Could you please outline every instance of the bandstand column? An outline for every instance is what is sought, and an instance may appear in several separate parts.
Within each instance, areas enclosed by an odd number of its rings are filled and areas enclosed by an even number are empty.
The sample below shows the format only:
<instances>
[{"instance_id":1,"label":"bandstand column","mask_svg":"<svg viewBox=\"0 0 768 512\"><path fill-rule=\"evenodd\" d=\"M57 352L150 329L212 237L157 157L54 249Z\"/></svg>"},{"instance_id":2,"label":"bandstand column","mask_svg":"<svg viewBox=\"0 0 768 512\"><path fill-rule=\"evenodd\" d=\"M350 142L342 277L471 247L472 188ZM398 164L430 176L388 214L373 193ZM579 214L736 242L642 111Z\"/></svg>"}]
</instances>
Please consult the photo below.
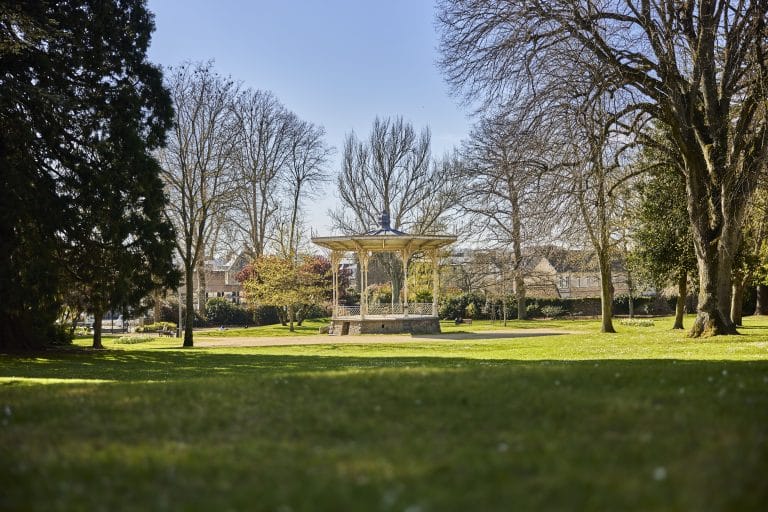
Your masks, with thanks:
<instances>
[{"instance_id":1,"label":"bandstand column","mask_svg":"<svg viewBox=\"0 0 768 512\"><path fill-rule=\"evenodd\" d=\"M361 288L360 315L361 319L365 319L365 316L368 312L368 298L367 294L368 282L368 268L370 253L366 250L358 250L358 260L361 266L361 276L360 274Z\"/></svg>"},{"instance_id":2,"label":"bandstand column","mask_svg":"<svg viewBox=\"0 0 768 512\"><path fill-rule=\"evenodd\" d=\"M430 251L430 258L432 262L433 297L432 312L433 316L438 316L438 304L439 284L438 251L434 249Z\"/></svg>"},{"instance_id":3,"label":"bandstand column","mask_svg":"<svg viewBox=\"0 0 768 512\"><path fill-rule=\"evenodd\" d=\"M406 318L408 315L408 291L409 293L408 284L408 263L410 256L410 252L408 248L400 250L400 255L402 261L404 275L403 288L403 314Z\"/></svg>"},{"instance_id":4,"label":"bandstand column","mask_svg":"<svg viewBox=\"0 0 768 512\"><path fill-rule=\"evenodd\" d=\"M339 292L338 294L339 278L338 272L339 270L339 266L342 254L337 251L332 251L331 255L332 277L333 294L332 295L333 306L332 313L332 317L336 317L338 313L338 306Z\"/></svg>"}]
</instances>

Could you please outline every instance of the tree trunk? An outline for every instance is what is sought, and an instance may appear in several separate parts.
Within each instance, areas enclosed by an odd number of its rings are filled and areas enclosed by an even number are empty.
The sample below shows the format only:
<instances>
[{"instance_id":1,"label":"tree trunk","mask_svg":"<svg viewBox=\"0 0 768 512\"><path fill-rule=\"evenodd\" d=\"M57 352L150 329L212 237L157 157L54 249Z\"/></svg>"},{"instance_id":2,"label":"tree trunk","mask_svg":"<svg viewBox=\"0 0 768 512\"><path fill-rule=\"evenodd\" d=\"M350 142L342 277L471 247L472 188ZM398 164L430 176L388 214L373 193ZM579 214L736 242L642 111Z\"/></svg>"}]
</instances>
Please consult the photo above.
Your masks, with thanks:
<instances>
[{"instance_id":1,"label":"tree trunk","mask_svg":"<svg viewBox=\"0 0 768 512\"><path fill-rule=\"evenodd\" d=\"M502 296L502 311L503 325L507 327L507 300L505 292ZM518 311L518 316L519 314L519 309Z\"/></svg>"},{"instance_id":2,"label":"tree trunk","mask_svg":"<svg viewBox=\"0 0 768 512\"><path fill-rule=\"evenodd\" d=\"M628 297L628 311L630 319L634 319L635 315L634 310L634 289L632 277L631 272L627 269L627 275Z\"/></svg>"},{"instance_id":3,"label":"tree trunk","mask_svg":"<svg viewBox=\"0 0 768 512\"><path fill-rule=\"evenodd\" d=\"M736 326L742 326L743 298L746 278L740 275L735 276L733 280L733 288L732 292L730 314L732 323Z\"/></svg>"},{"instance_id":4,"label":"tree trunk","mask_svg":"<svg viewBox=\"0 0 768 512\"><path fill-rule=\"evenodd\" d=\"M290 332L294 332L295 313L295 309L294 305L289 305L288 308L289 330Z\"/></svg>"},{"instance_id":5,"label":"tree trunk","mask_svg":"<svg viewBox=\"0 0 768 512\"><path fill-rule=\"evenodd\" d=\"M73 317L70 328L70 338L73 338L75 334L76 328L77 330L77 324L80 317L80 312L77 312Z\"/></svg>"},{"instance_id":6,"label":"tree trunk","mask_svg":"<svg viewBox=\"0 0 768 512\"><path fill-rule=\"evenodd\" d=\"M184 316L185 318L183 347L193 347L194 309L194 268L192 265L188 265L186 269L186 278L185 283L186 295L185 300L186 310Z\"/></svg>"},{"instance_id":7,"label":"tree trunk","mask_svg":"<svg viewBox=\"0 0 768 512\"><path fill-rule=\"evenodd\" d=\"M730 248L724 248L726 235L723 234L719 243L720 247L718 257L718 307L725 322L727 330L731 333L736 333L736 324L732 319L732 312L733 290L739 277L733 275L733 259L732 250L736 250L737 246L730 244Z\"/></svg>"},{"instance_id":8,"label":"tree trunk","mask_svg":"<svg viewBox=\"0 0 768 512\"><path fill-rule=\"evenodd\" d=\"M160 293L157 289L153 294L153 322L156 323L160 321L161 313L161 308Z\"/></svg>"},{"instance_id":9,"label":"tree trunk","mask_svg":"<svg viewBox=\"0 0 768 512\"><path fill-rule=\"evenodd\" d=\"M517 316L518 320L523 320L527 319L527 315L526 292L525 285L522 277L516 277L516 281L515 285L516 289L517 311Z\"/></svg>"},{"instance_id":10,"label":"tree trunk","mask_svg":"<svg viewBox=\"0 0 768 512\"><path fill-rule=\"evenodd\" d=\"M768 315L768 285L762 284L758 284L756 291L756 306L755 315Z\"/></svg>"},{"instance_id":11,"label":"tree trunk","mask_svg":"<svg viewBox=\"0 0 768 512\"><path fill-rule=\"evenodd\" d=\"M103 311L94 311L93 336L93 341L92 348L97 349L103 349L104 347L102 343L102 327Z\"/></svg>"},{"instance_id":12,"label":"tree trunk","mask_svg":"<svg viewBox=\"0 0 768 512\"><path fill-rule=\"evenodd\" d=\"M687 294L687 273L682 271L678 279L678 295L676 303L675 318L673 329L684 329L683 323L685 312L685 305Z\"/></svg>"},{"instance_id":13,"label":"tree trunk","mask_svg":"<svg viewBox=\"0 0 768 512\"><path fill-rule=\"evenodd\" d=\"M717 250L713 249L708 240L703 240L695 228L692 232L694 238L699 270L699 294L697 312L697 316L689 333L689 337L703 337L736 333L730 322L726 322L718 305L718 255Z\"/></svg>"},{"instance_id":14,"label":"tree trunk","mask_svg":"<svg viewBox=\"0 0 768 512\"><path fill-rule=\"evenodd\" d=\"M198 278L198 294L197 292L198 301L197 310L199 315L204 318L206 317L207 289L207 285L205 269L205 260L203 257L202 260L198 265L198 270L197 274Z\"/></svg>"},{"instance_id":15,"label":"tree trunk","mask_svg":"<svg viewBox=\"0 0 768 512\"><path fill-rule=\"evenodd\" d=\"M612 316L613 288L610 261L609 257L599 257L601 284L601 313L602 317L601 326L601 332L606 333L616 333L612 323Z\"/></svg>"}]
</instances>

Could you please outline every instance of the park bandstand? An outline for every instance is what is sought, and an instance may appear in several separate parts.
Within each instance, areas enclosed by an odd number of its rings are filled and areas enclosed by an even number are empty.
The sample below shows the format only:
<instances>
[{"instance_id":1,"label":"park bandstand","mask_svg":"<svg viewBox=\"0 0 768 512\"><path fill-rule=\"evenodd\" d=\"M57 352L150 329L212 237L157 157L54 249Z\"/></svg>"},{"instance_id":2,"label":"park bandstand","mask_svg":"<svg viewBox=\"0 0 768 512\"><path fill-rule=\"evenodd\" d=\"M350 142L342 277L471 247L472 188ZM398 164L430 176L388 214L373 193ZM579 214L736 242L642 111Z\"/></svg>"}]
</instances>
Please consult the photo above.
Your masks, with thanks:
<instances>
[{"instance_id":1,"label":"park bandstand","mask_svg":"<svg viewBox=\"0 0 768 512\"><path fill-rule=\"evenodd\" d=\"M457 237L449 235L412 235L390 228L390 216L386 211L381 214L380 228L360 235L321 237L313 237L312 242L331 251L331 263L333 275L333 307L332 322L329 332L336 335L385 333L440 334L438 310L439 288L439 250L455 242ZM369 304L368 293L368 264L375 253L388 253L397 254L403 265L402 298L394 298L390 304ZM408 264L411 257L418 253L424 254L432 263L432 303L408 303ZM358 279L360 287L360 305L339 305L339 265L343 257L350 252L355 253L358 263Z\"/></svg>"}]
</instances>

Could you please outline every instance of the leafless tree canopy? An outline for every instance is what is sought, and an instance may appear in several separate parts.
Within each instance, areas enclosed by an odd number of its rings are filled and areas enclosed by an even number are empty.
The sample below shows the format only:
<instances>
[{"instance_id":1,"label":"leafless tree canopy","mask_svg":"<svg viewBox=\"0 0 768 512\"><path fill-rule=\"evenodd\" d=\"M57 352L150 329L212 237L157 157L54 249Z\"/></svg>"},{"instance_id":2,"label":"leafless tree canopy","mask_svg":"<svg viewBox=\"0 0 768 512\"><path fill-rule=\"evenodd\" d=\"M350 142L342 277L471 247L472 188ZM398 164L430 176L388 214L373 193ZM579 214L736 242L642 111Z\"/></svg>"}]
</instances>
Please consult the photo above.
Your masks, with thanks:
<instances>
[{"instance_id":1,"label":"leafless tree canopy","mask_svg":"<svg viewBox=\"0 0 768 512\"><path fill-rule=\"evenodd\" d=\"M453 169L457 163L449 157L437 162L431 161L431 137L428 128L417 134L412 125L401 118L389 119L375 119L368 139L361 142L353 132L345 141L342 157L342 168L337 180L338 191L341 199L341 207L330 214L336 227L346 233L361 233L376 227L382 210L390 213L392 227L417 234L432 233L445 228L443 221L454 201L452 186Z\"/></svg>"},{"instance_id":2,"label":"leafless tree canopy","mask_svg":"<svg viewBox=\"0 0 768 512\"><path fill-rule=\"evenodd\" d=\"M176 121L167 146L159 154L169 200L167 212L177 231L177 249L184 266L187 314L184 344L191 347L193 320L193 273L203 254L213 226L212 219L222 214L228 203L232 188L232 163L235 127L230 114L230 105L237 88L233 82L216 74L209 64L187 64L171 69L167 79L176 114Z\"/></svg>"}]
</instances>

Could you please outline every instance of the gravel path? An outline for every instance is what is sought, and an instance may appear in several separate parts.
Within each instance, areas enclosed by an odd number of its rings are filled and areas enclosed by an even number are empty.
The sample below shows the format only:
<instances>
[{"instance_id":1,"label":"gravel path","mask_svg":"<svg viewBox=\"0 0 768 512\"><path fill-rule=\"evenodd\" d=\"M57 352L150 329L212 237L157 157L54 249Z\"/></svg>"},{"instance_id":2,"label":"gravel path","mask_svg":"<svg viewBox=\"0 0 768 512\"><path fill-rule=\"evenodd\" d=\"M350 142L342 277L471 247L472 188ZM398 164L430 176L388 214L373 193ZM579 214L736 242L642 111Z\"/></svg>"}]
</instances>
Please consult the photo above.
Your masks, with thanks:
<instances>
[{"instance_id":1,"label":"gravel path","mask_svg":"<svg viewBox=\"0 0 768 512\"><path fill-rule=\"evenodd\" d=\"M576 334L578 331L571 331L555 329L540 329L526 329L465 333L451 333L428 335L416 335L402 334L384 335L386 334L344 336L318 335L269 337L196 337L194 343L196 347L249 347L303 345L338 344L381 344L404 343L419 343L441 341L476 340L502 339L547 336L570 334Z\"/></svg>"}]
</instances>

